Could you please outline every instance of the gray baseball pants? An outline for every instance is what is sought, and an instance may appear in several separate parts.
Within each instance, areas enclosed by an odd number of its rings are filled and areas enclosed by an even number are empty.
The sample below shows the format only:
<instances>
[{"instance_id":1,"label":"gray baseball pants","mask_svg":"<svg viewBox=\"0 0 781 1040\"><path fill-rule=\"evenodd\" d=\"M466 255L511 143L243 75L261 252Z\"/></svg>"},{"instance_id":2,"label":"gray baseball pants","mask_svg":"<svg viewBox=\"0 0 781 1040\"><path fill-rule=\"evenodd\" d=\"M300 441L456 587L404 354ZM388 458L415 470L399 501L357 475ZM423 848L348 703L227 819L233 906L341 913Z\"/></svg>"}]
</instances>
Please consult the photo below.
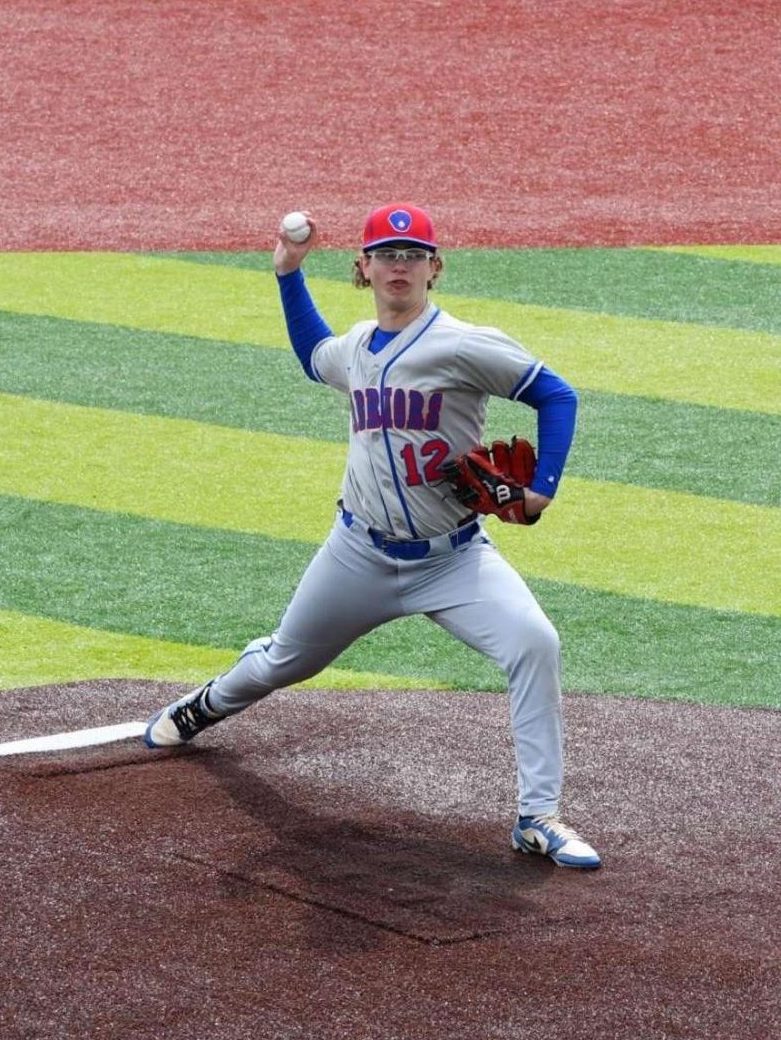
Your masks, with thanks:
<instances>
[{"instance_id":1,"label":"gray baseball pants","mask_svg":"<svg viewBox=\"0 0 781 1040\"><path fill-rule=\"evenodd\" d=\"M480 531L467 543L454 549L445 535L433 541L431 555L413 560L392 558L376 546L365 526L357 517L349 528L339 515L328 538L312 560L273 636L252 641L232 668L215 680L209 694L209 705L219 714L235 714L281 687L293 685L320 672L354 641L381 624L403 616L423 614L471 647L490 657L506 674L517 765L519 809L521 816L557 812L561 788L563 734L560 683L560 650L558 634L521 577Z\"/></svg>"}]
</instances>

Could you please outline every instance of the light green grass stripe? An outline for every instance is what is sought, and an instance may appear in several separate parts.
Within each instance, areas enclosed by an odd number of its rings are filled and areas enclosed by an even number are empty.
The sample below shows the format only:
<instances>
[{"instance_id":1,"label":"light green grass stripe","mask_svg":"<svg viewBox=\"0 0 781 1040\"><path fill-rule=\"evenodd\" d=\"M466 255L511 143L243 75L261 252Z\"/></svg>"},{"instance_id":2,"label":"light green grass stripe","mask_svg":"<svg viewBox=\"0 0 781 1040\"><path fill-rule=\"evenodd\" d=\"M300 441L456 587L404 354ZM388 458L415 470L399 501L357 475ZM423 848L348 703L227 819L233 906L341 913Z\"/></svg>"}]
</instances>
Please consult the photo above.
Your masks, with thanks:
<instances>
[{"instance_id":1,"label":"light green grass stripe","mask_svg":"<svg viewBox=\"0 0 781 1040\"><path fill-rule=\"evenodd\" d=\"M138 678L197 684L227 669L236 659L236 651L179 643L99 630L10 611L0 611L0 643L4 647L0 662L0 689L103 678ZM441 683L402 676L334 668L327 668L315 677L298 685L302 688L365 689L446 689Z\"/></svg>"},{"instance_id":2,"label":"light green grass stripe","mask_svg":"<svg viewBox=\"0 0 781 1040\"><path fill-rule=\"evenodd\" d=\"M160 259L140 254L105 252L45 253L0 253L0 308L24 314L34 314L233 342L286 346L288 342L273 274Z\"/></svg>"},{"instance_id":3,"label":"light green grass stripe","mask_svg":"<svg viewBox=\"0 0 781 1040\"><path fill-rule=\"evenodd\" d=\"M777 302L781 292L781 272L777 264L745 263L727 258L719 259L646 248L536 248L520 249L456 249L446 253L444 277L438 290L449 294L511 301L515 303L663 321L693 323L781 334L781 315ZM270 269L269 252L176 253L157 254L159 257L263 271ZM354 251L321 248L306 259L308 274L349 284Z\"/></svg>"},{"instance_id":4,"label":"light green grass stripe","mask_svg":"<svg viewBox=\"0 0 781 1040\"><path fill-rule=\"evenodd\" d=\"M313 440L206 425L192 420L178 420L0 395L0 492L181 523L318 542L330 528L344 464L345 447Z\"/></svg>"},{"instance_id":5,"label":"light green grass stripe","mask_svg":"<svg viewBox=\"0 0 781 1040\"><path fill-rule=\"evenodd\" d=\"M497 325L525 345L578 388L616 394L634 395L680 402L772 414L781 414L781 337L763 333L696 325L516 305L503 302L449 298L445 306L456 316L473 322Z\"/></svg>"},{"instance_id":6,"label":"light green grass stripe","mask_svg":"<svg viewBox=\"0 0 781 1040\"><path fill-rule=\"evenodd\" d=\"M781 616L781 510L640 487L566 477L555 504L536 527L522 530L490 520L487 528L493 540L521 573L653 601Z\"/></svg>"},{"instance_id":7,"label":"light green grass stripe","mask_svg":"<svg viewBox=\"0 0 781 1040\"><path fill-rule=\"evenodd\" d=\"M437 301L459 318L503 328L580 388L773 414L781 414L781 337L759 332L597 314L442 294ZM0 254L0 310L112 324L211 339L283 347L287 345L273 274L235 268L116 253L29 254ZM313 278L309 283L318 304L331 326L339 332L372 313L371 298L343 283Z\"/></svg>"},{"instance_id":8,"label":"light green grass stripe","mask_svg":"<svg viewBox=\"0 0 781 1040\"><path fill-rule=\"evenodd\" d=\"M205 425L186 420L163 419L0 395L0 421L5 432L0 448L0 493L184 523L311 542L320 542L330 526L344 462L344 446ZM525 574L658 601L765 614L781 614L779 560L781 549L781 509L568 477L555 509L534 530L497 531L502 546Z\"/></svg>"},{"instance_id":9,"label":"light green grass stripe","mask_svg":"<svg viewBox=\"0 0 781 1040\"><path fill-rule=\"evenodd\" d=\"M744 245L734 246L716 245L712 246L694 245L647 247L659 251L702 256L709 259L734 261L765 264L781 264L781 245L769 245Z\"/></svg>"}]
</instances>

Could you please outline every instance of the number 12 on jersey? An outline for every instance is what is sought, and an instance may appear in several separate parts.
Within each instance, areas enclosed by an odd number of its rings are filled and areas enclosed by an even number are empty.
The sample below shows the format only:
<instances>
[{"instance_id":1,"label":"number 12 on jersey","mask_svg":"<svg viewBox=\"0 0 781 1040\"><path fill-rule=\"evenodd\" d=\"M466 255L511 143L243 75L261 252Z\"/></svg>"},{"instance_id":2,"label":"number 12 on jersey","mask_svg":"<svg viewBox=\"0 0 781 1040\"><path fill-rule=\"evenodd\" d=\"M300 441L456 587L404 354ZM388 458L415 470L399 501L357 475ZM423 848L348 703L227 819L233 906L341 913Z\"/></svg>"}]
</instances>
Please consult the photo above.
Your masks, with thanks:
<instances>
[{"instance_id":1,"label":"number 12 on jersey","mask_svg":"<svg viewBox=\"0 0 781 1040\"><path fill-rule=\"evenodd\" d=\"M430 484L438 482L444 479L441 467L450 451L449 445L443 440L438 437L425 442L420 448L420 462L416 454L415 444L410 443L406 444L400 453L406 470L406 484L411 487L418 486L425 482Z\"/></svg>"}]
</instances>

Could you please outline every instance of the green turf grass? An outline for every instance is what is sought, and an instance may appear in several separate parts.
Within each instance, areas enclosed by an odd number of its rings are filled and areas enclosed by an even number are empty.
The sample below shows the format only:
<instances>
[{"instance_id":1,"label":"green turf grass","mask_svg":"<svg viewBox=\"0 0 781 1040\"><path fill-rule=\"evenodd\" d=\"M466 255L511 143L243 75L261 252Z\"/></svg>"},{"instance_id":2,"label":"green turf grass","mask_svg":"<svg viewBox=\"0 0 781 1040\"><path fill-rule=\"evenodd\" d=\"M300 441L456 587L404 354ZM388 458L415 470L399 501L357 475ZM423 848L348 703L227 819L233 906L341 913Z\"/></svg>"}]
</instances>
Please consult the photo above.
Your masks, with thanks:
<instances>
[{"instance_id":1,"label":"green turf grass","mask_svg":"<svg viewBox=\"0 0 781 1040\"><path fill-rule=\"evenodd\" d=\"M534 533L501 529L496 535L542 599L564 636L565 684L569 688L778 706L779 572L778 491L779 338L767 333L777 328L777 249L747 246L732 250L541 251L452 253L438 301L466 319L498 324L523 340L579 387L582 403L580 428L559 502ZM92 516L113 524L114 557L143 578L148 572L143 543L131 561L118 546L127 534L122 523L156 524L160 513L185 521L163 527L225 538L281 546L291 579L329 523L345 431L343 401L302 378L287 346L268 253L213 264L125 254L6 254L0 258L0 307L11 308L0 323L0 389L29 399L3 398L4 435L0 445L0 483L15 494L32 495L27 509L75 508L89 543ZM165 678L204 653L226 654L226 647L195 631L177 643L176 595L166 589L189 584L189 569L175 573L176 553L150 551L161 577L149 574L150 588L162 594L142 604L132 580L121 604L110 590L110 568L80 566L66 577L67 552L80 541L72 530L60 547L53 527L33 545L7 540L0 580L20 601L0 618L4 661L22 686L26 659L33 679L48 667L25 638L62 636L62 677L75 678L79 647L87 668L98 667L127 639L127 675L144 659ZM432 669L449 660L468 687L502 688L495 669L418 618L383 628L346 653L332 679L342 685L367 665L388 677L408 668L411 682L436 682ZM335 328L371 313L371 297L347 286L350 256L323 252L307 264L315 296ZM258 497L254 476L281 480L280 452L296 466L318 459L309 499L292 497L294 527L285 506L291 488ZM526 427L532 413L504 402L492 403L488 436ZM71 598L93 614L84 625L26 613L28 597L41 613ZM31 518L4 510L13 497L0 503L4 534ZM85 411L53 408L35 397L99 406ZM263 549L268 572L284 588L284 573ZM210 574L208 563L189 557L194 577ZM118 630L115 608L124 625L140 624L141 634ZM49 500L71 500L94 509L50 505ZM218 574L230 554L213 549ZM103 556L93 545L73 560Z\"/></svg>"},{"instance_id":2,"label":"green turf grass","mask_svg":"<svg viewBox=\"0 0 781 1040\"><path fill-rule=\"evenodd\" d=\"M498 325L582 389L622 393L774 414L781 412L781 363L777 338L767 333L593 313L490 299L438 294L437 299L456 316L485 325ZM119 325L214 339L286 347L274 275L216 265L205 265L126 254L0 254L0 310ZM371 298L342 283L315 278L310 285L331 326L338 331L371 314Z\"/></svg>"},{"instance_id":3,"label":"green turf grass","mask_svg":"<svg viewBox=\"0 0 781 1040\"><path fill-rule=\"evenodd\" d=\"M722 260L781 265L781 244L748 244L736 245L725 244L723 245L681 245L646 247L669 253L681 253L691 255L699 255L712 260Z\"/></svg>"},{"instance_id":4,"label":"green turf grass","mask_svg":"<svg viewBox=\"0 0 781 1040\"><path fill-rule=\"evenodd\" d=\"M343 445L164 418L123 413L0 395L0 419L5 426L0 492L191 524L307 541L320 540L330 528L344 464ZM511 562L522 564L525 573L615 592L686 604L763 613L781 613L778 590L767 578L781 542L781 510L628 485L597 483L569 476L558 495L556 508L533 533L498 524L496 540ZM610 509L594 510L594 500L609 500ZM732 576L739 570L743 580L737 586Z\"/></svg>"},{"instance_id":5,"label":"green turf grass","mask_svg":"<svg viewBox=\"0 0 781 1040\"><path fill-rule=\"evenodd\" d=\"M111 633L110 646L118 647L122 632L129 635L128 664L157 660L167 678L186 656L187 651L136 643L141 639L193 646L194 663L224 668L230 647L237 651L252 637L272 631L316 546L9 498L0 498L0 520L4 534L0 547L0 609ZM566 688L611 693L765 705L777 703L781 680L781 627L774 619L656 604L636 598L619 597L537 579L530 584L563 635ZM415 617L385 626L351 648L337 661L338 668L403 677L423 685L427 678L453 688L504 689L504 678L494 666L426 620ZM40 649L22 648L32 670L50 667L53 653L61 658L67 675L75 676L84 638ZM219 652L219 660L202 656L208 646ZM18 676L18 653L10 653L14 676ZM110 674L126 674L115 657Z\"/></svg>"},{"instance_id":6,"label":"green turf grass","mask_svg":"<svg viewBox=\"0 0 781 1040\"><path fill-rule=\"evenodd\" d=\"M718 247L710 251L697 246L691 251L667 251L644 249L541 248L517 250L444 250L445 271L441 281L443 291L457 295L493 297L528 304L678 322L697 323L781 333L781 270L780 247L753 247L752 253L737 247ZM311 275L349 282L353 252L342 250L320 250L307 259L306 268ZM269 253L180 253L173 256L192 261L267 271L272 267Z\"/></svg>"},{"instance_id":7,"label":"green turf grass","mask_svg":"<svg viewBox=\"0 0 781 1040\"><path fill-rule=\"evenodd\" d=\"M106 678L153 678L163 681L197 684L229 668L237 656L235 650L179 643L114 632L0 610L0 640L6 648L0 663L0 690L29 686ZM350 689L393 688L436 688L437 684L427 676L418 680L405 676L328 667L317 676L298 685L302 687Z\"/></svg>"},{"instance_id":8,"label":"green turf grass","mask_svg":"<svg viewBox=\"0 0 781 1040\"><path fill-rule=\"evenodd\" d=\"M0 391L99 407L217 423L227 426L342 442L347 438L348 420L346 398L307 380L292 352L86 323L0 313ZM582 392L578 433L567 471L590 479L639 484L761 504L780 504L778 446L781 441L781 417L732 411L727 422L721 409L623 395ZM488 438L521 431L536 442L535 416L531 409L493 399L489 407Z\"/></svg>"}]
</instances>

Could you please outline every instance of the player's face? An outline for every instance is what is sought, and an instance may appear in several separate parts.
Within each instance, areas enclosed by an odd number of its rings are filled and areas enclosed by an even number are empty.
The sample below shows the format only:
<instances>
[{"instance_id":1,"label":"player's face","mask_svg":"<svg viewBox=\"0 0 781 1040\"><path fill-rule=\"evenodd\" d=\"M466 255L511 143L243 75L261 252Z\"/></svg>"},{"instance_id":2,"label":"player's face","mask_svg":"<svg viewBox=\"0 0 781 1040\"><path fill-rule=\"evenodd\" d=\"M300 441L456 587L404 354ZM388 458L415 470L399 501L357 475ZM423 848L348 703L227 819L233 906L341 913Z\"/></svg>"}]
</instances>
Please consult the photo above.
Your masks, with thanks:
<instances>
[{"instance_id":1,"label":"player's face","mask_svg":"<svg viewBox=\"0 0 781 1040\"><path fill-rule=\"evenodd\" d=\"M427 295L428 284L437 269L439 261L432 253L418 247L389 246L379 248L361 257L361 263L364 276L371 283L378 304L393 311L406 311L424 303Z\"/></svg>"}]
</instances>

